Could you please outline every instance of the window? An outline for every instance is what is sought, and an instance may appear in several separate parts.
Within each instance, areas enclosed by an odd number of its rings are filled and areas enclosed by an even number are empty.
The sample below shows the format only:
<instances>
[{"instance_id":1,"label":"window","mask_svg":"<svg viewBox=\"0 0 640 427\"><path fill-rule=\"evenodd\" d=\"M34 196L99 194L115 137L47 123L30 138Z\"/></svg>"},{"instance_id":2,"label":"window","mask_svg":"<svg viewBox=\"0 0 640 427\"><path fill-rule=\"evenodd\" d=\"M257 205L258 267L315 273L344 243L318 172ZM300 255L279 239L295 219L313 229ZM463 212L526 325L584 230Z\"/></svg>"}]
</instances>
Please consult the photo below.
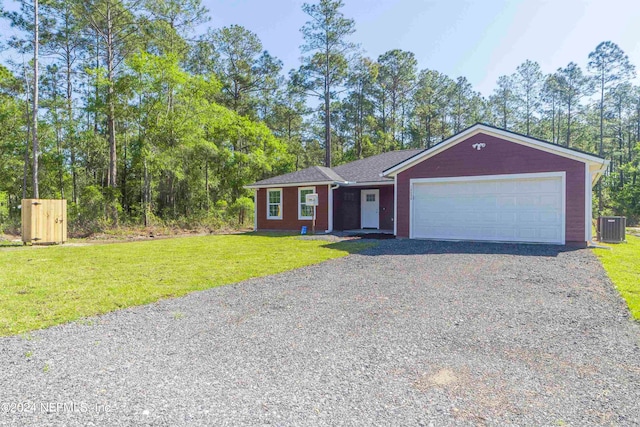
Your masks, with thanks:
<instances>
[{"instance_id":1,"label":"window","mask_svg":"<svg viewBox=\"0 0 640 427\"><path fill-rule=\"evenodd\" d=\"M298 191L298 220L313 219L314 206L306 206L306 195L309 194L315 193L315 187L301 187Z\"/></svg>"},{"instance_id":2,"label":"window","mask_svg":"<svg viewBox=\"0 0 640 427\"><path fill-rule=\"evenodd\" d=\"M267 219L282 219L282 189L267 189Z\"/></svg>"},{"instance_id":3,"label":"window","mask_svg":"<svg viewBox=\"0 0 640 427\"><path fill-rule=\"evenodd\" d=\"M375 194L366 194L366 201L369 202L375 202Z\"/></svg>"}]
</instances>

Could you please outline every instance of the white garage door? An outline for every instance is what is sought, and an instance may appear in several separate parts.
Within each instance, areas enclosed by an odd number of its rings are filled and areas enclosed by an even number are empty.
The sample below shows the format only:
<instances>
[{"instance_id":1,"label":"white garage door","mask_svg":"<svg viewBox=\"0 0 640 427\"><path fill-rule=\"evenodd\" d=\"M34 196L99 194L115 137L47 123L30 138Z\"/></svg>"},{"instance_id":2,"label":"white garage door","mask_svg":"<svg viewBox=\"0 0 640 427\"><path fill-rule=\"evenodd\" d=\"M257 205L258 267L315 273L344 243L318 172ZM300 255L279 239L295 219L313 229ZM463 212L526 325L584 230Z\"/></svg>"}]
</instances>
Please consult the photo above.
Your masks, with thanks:
<instances>
[{"instance_id":1,"label":"white garage door","mask_svg":"<svg viewBox=\"0 0 640 427\"><path fill-rule=\"evenodd\" d=\"M432 179L415 179L411 181L412 189L411 237L428 239L529 242L564 244L565 215L564 188L564 172L557 173L532 174Z\"/></svg>"}]
</instances>

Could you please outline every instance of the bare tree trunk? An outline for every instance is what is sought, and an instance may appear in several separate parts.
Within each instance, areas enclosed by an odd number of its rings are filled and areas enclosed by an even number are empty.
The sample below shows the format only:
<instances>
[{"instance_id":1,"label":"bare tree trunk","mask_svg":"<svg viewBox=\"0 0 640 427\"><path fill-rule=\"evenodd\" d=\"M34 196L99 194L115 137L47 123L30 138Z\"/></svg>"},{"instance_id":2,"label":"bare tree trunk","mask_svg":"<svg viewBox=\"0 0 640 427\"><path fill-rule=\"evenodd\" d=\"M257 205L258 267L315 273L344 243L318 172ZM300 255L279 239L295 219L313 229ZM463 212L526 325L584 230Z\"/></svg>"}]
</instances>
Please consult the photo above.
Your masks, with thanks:
<instances>
[{"instance_id":1,"label":"bare tree trunk","mask_svg":"<svg viewBox=\"0 0 640 427\"><path fill-rule=\"evenodd\" d=\"M38 33L39 29L38 18L38 0L34 0L34 77L33 100L33 130L32 134L33 140L33 168L32 172L33 176L33 196L35 199L39 199L39 189L38 170L39 152L38 129L38 109L39 81L38 65L39 37Z\"/></svg>"},{"instance_id":2,"label":"bare tree trunk","mask_svg":"<svg viewBox=\"0 0 640 427\"><path fill-rule=\"evenodd\" d=\"M144 186L143 195L144 205L143 210L144 208L144 221L145 227L149 226L150 197L150 179L148 171L147 160L145 156L144 163Z\"/></svg>"},{"instance_id":3,"label":"bare tree trunk","mask_svg":"<svg viewBox=\"0 0 640 427\"><path fill-rule=\"evenodd\" d=\"M206 212L209 213L210 209L210 203L209 172L209 168L208 155L205 161L205 179L206 201Z\"/></svg>"},{"instance_id":4,"label":"bare tree trunk","mask_svg":"<svg viewBox=\"0 0 640 427\"><path fill-rule=\"evenodd\" d=\"M77 205L77 179L76 164L75 137L72 126L73 116L73 110L72 97L73 93L72 84L72 78L71 49L67 31L66 38L65 52L66 58L66 100L67 128L66 137L69 145L70 153L70 164L72 176L72 202Z\"/></svg>"},{"instance_id":5,"label":"bare tree trunk","mask_svg":"<svg viewBox=\"0 0 640 427\"><path fill-rule=\"evenodd\" d=\"M327 44L325 51L325 64L324 87L324 102L325 124L325 166L330 168L332 165L331 126L330 109L330 62L329 47Z\"/></svg>"},{"instance_id":6,"label":"bare tree trunk","mask_svg":"<svg viewBox=\"0 0 640 427\"><path fill-rule=\"evenodd\" d=\"M117 163L115 117L115 104L113 82L114 84L114 63L113 40L113 24L111 14L111 9L109 6L107 9L107 68L108 88L107 101L108 107L107 120L109 147L109 168L107 185L111 187L117 187Z\"/></svg>"},{"instance_id":7,"label":"bare tree trunk","mask_svg":"<svg viewBox=\"0 0 640 427\"><path fill-rule=\"evenodd\" d=\"M601 87L600 110L600 129L599 154L602 158L603 154L603 120L604 98L604 72L601 75ZM602 188L602 179L600 179L598 183L598 189L597 187L598 195L598 216L600 216L603 209Z\"/></svg>"},{"instance_id":8,"label":"bare tree trunk","mask_svg":"<svg viewBox=\"0 0 640 427\"><path fill-rule=\"evenodd\" d=\"M53 106L52 108L53 112L56 143L57 154L59 159L59 164L58 177L60 192L60 198L65 199L64 188L64 160L62 144L61 129L58 108L58 97L57 76L55 73L52 78L53 92Z\"/></svg>"},{"instance_id":9,"label":"bare tree trunk","mask_svg":"<svg viewBox=\"0 0 640 427\"><path fill-rule=\"evenodd\" d=\"M25 143L23 174L22 199L27 199L28 174L28 170L30 159L29 153L30 155L29 147L31 143L31 113L29 109L29 97L31 90L27 73L26 66L24 64L24 75L26 99L25 105L26 115L25 117L27 128Z\"/></svg>"},{"instance_id":10,"label":"bare tree trunk","mask_svg":"<svg viewBox=\"0 0 640 427\"><path fill-rule=\"evenodd\" d=\"M99 33L96 29L95 59L95 68L97 71L100 67L99 46ZM94 91L95 97L94 102L97 104L99 98L98 75L96 72L94 79ZM94 110L94 134L98 134L98 110L96 107Z\"/></svg>"},{"instance_id":11,"label":"bare tree trunk","mask_svg":"<svg viewBox=\"0 0 640 427\"><path fill-rule=\"evenodd\" d=\"M127 164L128 146L127 135L126 130L123 134L122 142L123 152L123 165L121 183L121 200L122 208L128 213L130 213L127 196L128 189L127 187L128 171Z\"/></svg>"},{"instance_id":12,"label":"bare tree trunk","mask_svg":"<svg viewBox=\"0 0 640 427\"><path fill-rule=\"evenodd\" d=\"M330 168L332 163L332 159L331 130L330 107L330 94L327 87L325 87L324 103L325 125L325 166Z\"/></svg>"},{"instance_id":13,"label":"bare tree trunk","mask_svg":"<svg viewBox=\"0 0 640 427\"><path fill-rule=\"evenodd\" d=\"M27 101L26 106L26 111L27 119L26 117L27 126L27 130L25 144L24 158L23 173L22 198L25 199L27 198L28 172L29 160L29 146L31 142L31 124L29 107L29 103Z\"/></svg>"}]
</instances>

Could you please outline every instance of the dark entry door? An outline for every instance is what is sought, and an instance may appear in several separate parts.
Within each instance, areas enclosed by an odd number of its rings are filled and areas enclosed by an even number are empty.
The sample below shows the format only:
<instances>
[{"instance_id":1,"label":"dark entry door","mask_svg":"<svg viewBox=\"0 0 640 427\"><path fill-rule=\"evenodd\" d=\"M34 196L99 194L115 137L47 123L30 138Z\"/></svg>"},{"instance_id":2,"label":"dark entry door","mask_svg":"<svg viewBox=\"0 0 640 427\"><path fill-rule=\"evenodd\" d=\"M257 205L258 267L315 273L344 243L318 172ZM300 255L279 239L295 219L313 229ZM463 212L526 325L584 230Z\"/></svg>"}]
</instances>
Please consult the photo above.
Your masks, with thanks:
<instances>
[{"instance_id":1,"label":"dark entry door","mask_svg":"<svg viewBox=\"0 0 640 427\"><path fill-rule=\"evenodd\" d=\"M341 188L341 198L342 198L340 206L341 208L338 214L340 217L340 221L336 221L336 225L340 224L340 229L344 230L355 229L360 229L360 189Z\"/></svg>"}]
</instances>

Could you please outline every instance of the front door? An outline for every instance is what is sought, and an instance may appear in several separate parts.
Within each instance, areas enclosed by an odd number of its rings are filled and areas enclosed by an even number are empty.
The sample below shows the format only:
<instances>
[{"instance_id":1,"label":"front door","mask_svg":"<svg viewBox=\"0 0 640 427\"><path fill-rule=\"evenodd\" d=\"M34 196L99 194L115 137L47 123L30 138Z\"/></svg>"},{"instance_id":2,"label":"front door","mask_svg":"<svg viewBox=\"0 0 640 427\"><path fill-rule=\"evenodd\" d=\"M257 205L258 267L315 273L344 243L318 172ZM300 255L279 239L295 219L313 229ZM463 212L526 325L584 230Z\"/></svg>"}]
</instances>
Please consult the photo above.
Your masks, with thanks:
<instances>
[{"instance_id":1,"label":"front door","mask_svg":"<svg viewBox=\"0 0 640 427\"><path fill-rule=\"evenodd\" d=\"M368 228L379 229L379 189L369 189L367 190L361 190L361 228Z\"/></svg>"}]
</instances>

